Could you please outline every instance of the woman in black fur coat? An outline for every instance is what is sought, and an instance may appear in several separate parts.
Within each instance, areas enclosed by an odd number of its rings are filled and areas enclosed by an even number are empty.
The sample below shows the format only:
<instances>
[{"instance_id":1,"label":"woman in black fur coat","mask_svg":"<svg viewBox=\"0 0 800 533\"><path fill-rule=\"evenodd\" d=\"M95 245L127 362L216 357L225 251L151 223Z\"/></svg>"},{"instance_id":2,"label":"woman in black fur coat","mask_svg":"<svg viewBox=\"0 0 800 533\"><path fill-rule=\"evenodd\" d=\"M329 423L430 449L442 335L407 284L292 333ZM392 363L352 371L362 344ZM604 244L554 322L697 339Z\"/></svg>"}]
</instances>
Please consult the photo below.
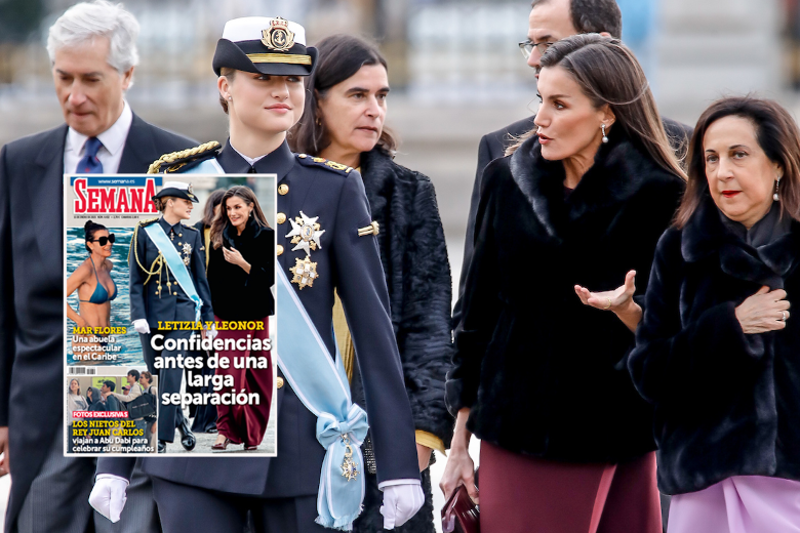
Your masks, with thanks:
<instances>
[{"instance_id":1,"label":"woman in black fur coat","mask_svg":"<svg viewBox=\"0 0 800 533\"><path fill-rule=\"evenodd\" d=\"M650 406L636 393L625 365L642 311L634 297L644 293L633 284L636 273L644 288L658 238L671 222L684 187L683 173L673 154L643 73L633 54L617 40L590 34L570 37L553 44L543 56L538 88L542 101L534 122L538 129L521 142L512 155L494 161L484 170L475 237L475 253L468 270L462 318L456 330L456 355L447 382L447 403L457 422L442 486L446 496L462 483L474 494L469 442L472 433L481 438L480 515L482 533L512 533L661 532L661 522Z\"/></svg>"},{"instance_id":2,"label":"woman in black fur coat","mask_svg":"<svg viewBox=\"0 0 800 533\"><path fill-rule=\"evenodd\" d=\"M691 143L688 188L675 225L659 241L646 298L645 314L629 364L637 388L655 407L655 434L659 447L659 484L663 492L673 495L669 520L671 533L797 532L800 525L800 321L790 317L790 300L800 293L800 133L792 117L775 102L751 98L727 98L714 103L700 118Z\"/></svg>"},{"instance_id":3,"label":"woman in black fur coat","mask_svg":"<svg viewBox=\"0 0 800 533\"><path fill-rule=\"evenodd\" d=\"M422 510L396 531L410 533L434 532L433 509L429 464L433 448L443 453L451 438L453 421L444 405L444 382L451 355L450 309L451 305L451 280L445 240L433 185L428 177L399 165L392 160L397 142L384 126L387 95L389 91L386 61L374 46L349 35L335 35L316 43L320 61L315 71L306 81L309 92L303 117L288 138L293 151L319 156L340 164L358 168L363 178L389 291L392 317L416 429L418 457L426 500ZM386 525L380 513L381 495L376 479L369 436L364 449L368 470L364 512L354 524L354 532L378 532ZM341 305L337 298L334 322L338 345L351 381L354 402L364 406L365 399L354 357L354 350Z\"/></svg>"}]
</instances>

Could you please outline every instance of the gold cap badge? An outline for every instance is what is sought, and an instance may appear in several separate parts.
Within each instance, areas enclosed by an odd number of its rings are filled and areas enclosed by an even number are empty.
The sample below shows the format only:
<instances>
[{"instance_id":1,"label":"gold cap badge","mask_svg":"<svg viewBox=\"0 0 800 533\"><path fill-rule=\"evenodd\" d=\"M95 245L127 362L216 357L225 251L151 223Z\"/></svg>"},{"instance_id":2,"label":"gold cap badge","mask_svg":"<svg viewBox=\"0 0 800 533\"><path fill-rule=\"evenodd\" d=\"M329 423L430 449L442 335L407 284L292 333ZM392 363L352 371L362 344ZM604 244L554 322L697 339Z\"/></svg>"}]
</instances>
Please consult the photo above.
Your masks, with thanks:
<instances>
[{"instance_id":1,"label":"gold cap badge","mask_svg":"<svg viewBox=\"0 0 800 533\"><path fill-rule=\"evenodd\" d=\"M289 50L294 44L294 40L295 34L288 29L288 21L279 17L270 22L271 28L262 30L262 42L268 49L285 52Z\"/></svg>"}]
</instances>

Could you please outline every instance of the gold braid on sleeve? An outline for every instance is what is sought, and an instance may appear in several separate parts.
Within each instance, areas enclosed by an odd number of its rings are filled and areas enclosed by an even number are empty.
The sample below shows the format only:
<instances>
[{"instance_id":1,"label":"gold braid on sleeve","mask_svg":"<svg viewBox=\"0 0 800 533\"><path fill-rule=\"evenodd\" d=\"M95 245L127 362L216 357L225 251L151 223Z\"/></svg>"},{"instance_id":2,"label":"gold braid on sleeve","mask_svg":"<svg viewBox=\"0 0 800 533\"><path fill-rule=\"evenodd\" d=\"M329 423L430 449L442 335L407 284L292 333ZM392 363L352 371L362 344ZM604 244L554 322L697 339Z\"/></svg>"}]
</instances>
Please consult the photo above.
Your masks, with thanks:
<instances>
[{"instance_id":1,"label":"gold braid on sleeve","mask_svg":"<svg viewBox=\"0 0 800 533\"><path fill-rule=\"evenodd\" d=\"M216 141L209 141L198 146L184 150L163 155L151 164L147 172L149 174L155 174L159 173L162 165L169 167L176 164L175 168L167 168L167 171L174 171L195 158L205 153L220 147L220 143Z\"/></svg>"}]
</instances>

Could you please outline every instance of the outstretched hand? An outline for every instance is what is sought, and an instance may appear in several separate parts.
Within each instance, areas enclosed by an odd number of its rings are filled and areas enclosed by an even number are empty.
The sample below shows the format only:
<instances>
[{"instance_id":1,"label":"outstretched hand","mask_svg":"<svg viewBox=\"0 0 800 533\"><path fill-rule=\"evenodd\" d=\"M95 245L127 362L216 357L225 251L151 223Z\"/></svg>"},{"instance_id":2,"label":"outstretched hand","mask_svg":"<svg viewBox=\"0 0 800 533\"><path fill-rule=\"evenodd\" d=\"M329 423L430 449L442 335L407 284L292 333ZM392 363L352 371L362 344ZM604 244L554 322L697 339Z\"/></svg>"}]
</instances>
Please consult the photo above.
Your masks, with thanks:
<instances>
[{"instance_id":1,"label":"outstretched hand","mask_svg":"<svg viewBox=\"0 0 800 533\"><path fill-rule=\"evenodd\" d=\"M629 306L632 303L632 299L635 292L635 280L636 272L632 270L626 274L624 284L616 289L611 291L593 292L579 285L575 285L574 290L584 304L601 310L608 310L612 311Z\"/></svg>"},{"instance_id":2,"label":"outstretched hand","mask_svg":"<svg viewBox=\"0 0 800 533\"><path fill-rule=\"evenodd\" d=\"M574 289L583 304L597 309L610 311L614 312L617 316L631 331L635 331L642 317L642 308L632 299L636 289L635 282L636 271L632 270L626 274L624 284L616 289L611 291L593 292L579 285L575 285Z\"/></svg>"}]
</instances>

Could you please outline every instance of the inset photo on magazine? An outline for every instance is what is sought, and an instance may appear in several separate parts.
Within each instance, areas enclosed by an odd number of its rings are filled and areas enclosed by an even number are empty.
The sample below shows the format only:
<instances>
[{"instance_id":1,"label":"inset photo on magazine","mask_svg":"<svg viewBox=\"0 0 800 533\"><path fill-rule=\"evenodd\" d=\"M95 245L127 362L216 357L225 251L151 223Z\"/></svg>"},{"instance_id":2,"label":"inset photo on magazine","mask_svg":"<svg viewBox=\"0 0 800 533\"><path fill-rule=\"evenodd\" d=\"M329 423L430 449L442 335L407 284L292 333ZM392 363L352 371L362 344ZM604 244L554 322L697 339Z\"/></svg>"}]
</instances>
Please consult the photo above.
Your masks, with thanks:
<instances>
[{"instance_id":1,"label":"inset photo on magazine","mask_svg":"<svg viewBox=\"0 0 800 533\"><path fill-rule=\"evenodd\" d=\"M143 369L116 367L71 367L73 372L66 382L66 434L65 443L66 453L78 455L114 453L157 453L157 403L158 377Z\"/></svg>"},{"instance_id":2,"label":"inset photo on magazine","mask_svg":"<svg viewBox=\"0 0 800 533\"><path fill-rule=\"evenodd\" d=\"M277 455L276 389L277 375L272 353L275 340L276 186L276 175L224 175L191 173L177 174L109 175L65 175L64 235L65 363L67 454L132 454L149 453L205 455ZM141 385L143 376L150 393Z\"/></svg>"}]
</instances>

